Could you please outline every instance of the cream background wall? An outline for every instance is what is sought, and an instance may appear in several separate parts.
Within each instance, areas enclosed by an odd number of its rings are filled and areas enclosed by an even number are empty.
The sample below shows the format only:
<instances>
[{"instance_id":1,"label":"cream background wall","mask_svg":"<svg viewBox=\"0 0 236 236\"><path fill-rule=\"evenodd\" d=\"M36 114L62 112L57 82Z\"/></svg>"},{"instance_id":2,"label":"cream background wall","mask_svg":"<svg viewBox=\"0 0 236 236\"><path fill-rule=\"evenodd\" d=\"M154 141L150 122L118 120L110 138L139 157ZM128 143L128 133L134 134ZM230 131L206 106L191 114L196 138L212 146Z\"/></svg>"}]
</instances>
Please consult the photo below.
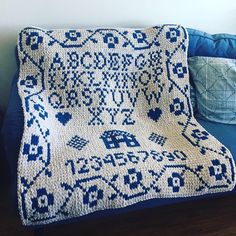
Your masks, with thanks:
<instances>
[{"instance_id":1,"label":"cream background wall","mask_svg":"<svg viewBox=\"0 0 236 236\"><path fill-rule=\"evenodd\" d=\"M5 109L9 94L11 79L15 72L16 66L14 55L14 48L19 30L26 26L34 26L52 28L63 28L68 27L72 28L87 27L143 27L166 23L176 23L181 24L187 27L199 29L211 33L227 33L236 34L236 0L136 0L53 0L0 0L0 109Z\"/></svg>"}]
</instances>

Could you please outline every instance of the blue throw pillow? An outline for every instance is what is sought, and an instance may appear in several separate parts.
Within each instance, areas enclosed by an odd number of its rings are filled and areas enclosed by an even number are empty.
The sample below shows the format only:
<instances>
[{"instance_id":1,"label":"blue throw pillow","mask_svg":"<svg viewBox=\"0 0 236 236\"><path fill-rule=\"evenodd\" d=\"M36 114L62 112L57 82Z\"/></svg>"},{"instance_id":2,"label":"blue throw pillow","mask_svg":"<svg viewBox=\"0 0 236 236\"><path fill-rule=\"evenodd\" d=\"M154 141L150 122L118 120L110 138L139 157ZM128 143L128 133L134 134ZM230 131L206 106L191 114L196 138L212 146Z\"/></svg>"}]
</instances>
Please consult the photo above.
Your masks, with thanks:
<instances>
[{"instance_id":1,"label":"blue throw pillow","mask_svg":"<svg viewBox=\"0 0 236 236\"><path fill-rule=\"evenodd\" d=\"M189 57L197 56L218 57L236 59L236 35L226 34L214 34L212 35L205 32L193 29L187 29L189 36L188 58Z\"/></svg>"},{"instance_id":2,"label":"blue throw pillow","mask_svg":"<svg viewBox=\"0 0 236 236\"><path fill-rule=\"evenodd\" d=\"M190 76L193 81L195 87L196 93L196 98L197 112L196 116L201 116L208 120L223 123L232 124L236 124L236 60L232 59L219 58L207 57L193 57L188 59Z\"/></svg>"},{"instance_id":3,"label":"blue throw pillow","mask_svg":"<svg viewBox=\"0 0 236 236\"><path fill-rule=\"evenodd\" d=\"M218 57L236 59L236 35L226 34L214 34L212 35L205 32L194 29L189 28L187 29L189 36L189 37L188 57L201 56L214 57ZM194 86L191 86L190 91L190 95L193 108L194 112L196 112L195 91L195 90Z\"/></svg>"}]
</instances>

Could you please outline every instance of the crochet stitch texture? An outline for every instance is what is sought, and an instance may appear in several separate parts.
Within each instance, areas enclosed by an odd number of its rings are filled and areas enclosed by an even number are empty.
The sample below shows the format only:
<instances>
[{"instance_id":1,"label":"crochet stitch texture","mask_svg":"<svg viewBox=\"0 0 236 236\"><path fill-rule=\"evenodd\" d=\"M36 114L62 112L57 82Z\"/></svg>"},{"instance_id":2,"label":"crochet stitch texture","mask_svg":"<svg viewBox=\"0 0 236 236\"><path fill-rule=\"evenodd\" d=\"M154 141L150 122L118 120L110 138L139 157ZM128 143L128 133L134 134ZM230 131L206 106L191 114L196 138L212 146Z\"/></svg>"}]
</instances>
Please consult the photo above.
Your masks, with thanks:
<instances>
[{"instance_id":1,"label":"crochet stitch texture","mask_svg":"<svg viewBox=\"0 0 236 236\"><path fill-rule=\"evenodd\" d=\"M19 155L18 170L18 198L20 215L24 225L41 225L77 217L97 211L106 209L121 208L141 201L156 198L186 197L233 190L235 183L235 164L229 151L218 141L200 126L194 118L189 95L190 90L187 65L188 34L182 26L174 25L164 25L140 30L128 29L111 29L47 30L28 27L20 32L18 44L18 51L20 63L20 71L18 87L24 110L24 132Z\"/></svg>"}]
</instances>

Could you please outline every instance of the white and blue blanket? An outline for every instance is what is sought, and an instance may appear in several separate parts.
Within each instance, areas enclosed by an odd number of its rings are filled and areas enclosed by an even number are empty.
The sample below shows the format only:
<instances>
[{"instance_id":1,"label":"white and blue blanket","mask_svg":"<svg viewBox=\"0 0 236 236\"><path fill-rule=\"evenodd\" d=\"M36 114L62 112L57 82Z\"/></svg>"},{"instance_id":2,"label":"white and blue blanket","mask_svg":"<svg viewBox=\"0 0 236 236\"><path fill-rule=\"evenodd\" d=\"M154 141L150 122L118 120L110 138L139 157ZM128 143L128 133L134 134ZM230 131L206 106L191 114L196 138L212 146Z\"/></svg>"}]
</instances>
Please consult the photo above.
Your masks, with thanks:
<instances>
[{"instance_id":1,"label":"white and blue blanket","mask_svg":"<svg viewBox=\"0 0 236 236\"><path fill-rule=\"evenodd\" d=\"M175 25L164 25L140 30L124 29L60 30L46 30L34 28L25 28L19 35L18 48L20 71L18 87L24 110L24 132L19 155L18 170L18 198L20 214L24 225L41 225L77 217L100 210L120 208L142 201L155 198L163 198L186 197L233 190L235 183L235 165L229 151L198 124L194 118L189 96L189 83L186 53L188 46L188 35L183 27Z\"/></svg>"}]
</instances>

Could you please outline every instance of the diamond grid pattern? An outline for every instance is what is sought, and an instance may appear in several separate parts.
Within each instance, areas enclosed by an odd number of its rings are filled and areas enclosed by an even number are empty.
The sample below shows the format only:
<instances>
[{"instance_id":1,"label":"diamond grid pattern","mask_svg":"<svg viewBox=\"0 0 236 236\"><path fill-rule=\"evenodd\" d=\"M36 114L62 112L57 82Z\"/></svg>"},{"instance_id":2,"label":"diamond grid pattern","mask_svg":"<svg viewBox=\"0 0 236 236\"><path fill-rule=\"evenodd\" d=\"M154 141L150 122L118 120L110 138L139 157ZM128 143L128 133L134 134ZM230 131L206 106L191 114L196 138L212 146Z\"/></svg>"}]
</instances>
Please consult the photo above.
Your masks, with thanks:
<instances>
[{"instance_id":1,"label":"diamond grid pattern","mask_svg":"<svg viewBox=\"0 0 236 236\"><path fill-rule=\"evenodd\" d=\"M83 147L86 146L87 142L88 143L90 142L76 135L75 136L71 138L71 140L66 144L69 146L78 150L82 150Z\"/></svg>"},{"instance_id":2,"label":"diamond grid pattern","mask_svg":"<svg viewBox=\"0 0 236 236\"><path fill-rule=\"evenodd\" d=\"M149 140L162 146L164 145L167 139L166 137L153 133L152 133L149 138Z\"/></svg>"}]
</instances>

